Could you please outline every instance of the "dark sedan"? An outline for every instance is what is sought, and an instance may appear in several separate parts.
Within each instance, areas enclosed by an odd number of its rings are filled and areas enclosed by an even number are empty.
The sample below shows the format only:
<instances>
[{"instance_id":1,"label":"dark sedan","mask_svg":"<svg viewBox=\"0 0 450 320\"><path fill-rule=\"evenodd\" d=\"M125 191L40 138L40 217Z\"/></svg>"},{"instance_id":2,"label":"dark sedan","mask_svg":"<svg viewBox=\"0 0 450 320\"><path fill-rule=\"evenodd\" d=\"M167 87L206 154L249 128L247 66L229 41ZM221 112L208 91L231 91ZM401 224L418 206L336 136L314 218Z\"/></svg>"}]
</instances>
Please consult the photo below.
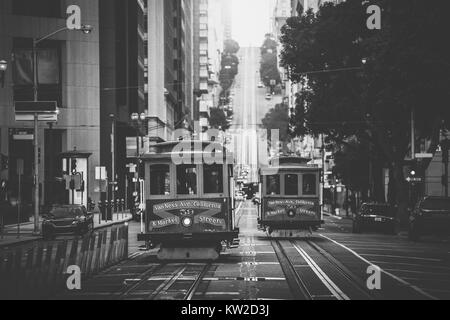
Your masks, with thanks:
<instances>
[{"instance_id":1,"label":"dark sedan","mask_svg":"<svg viewBox=\"0 0 450 320\"><path fill-rule=\"evenodd\" d=\"M450 235L450 198L444 197L424 197L416 206L410 217L410 227L409 236L411 240L418 241L421 236L432 235Z\"/></svg>"},{"instance_id":2,"label":"dark sedan","mask_svg":"<svg viewBox=\"0 0 450 320\"><path fill-rule=\"evenodd\" d=\"M85 207L80 205L65 205L61 206L54 206L49 213L44 216L44 220L42 224L42 233L44 238L48 240L54 239L56 235L85 235L94 229L94 219L92 214L88 213Z\"/></svg>"},{"instance_id":3,"label":"dark sedan","mask_svg":"<svg viewBox=\"0 0 450 320\"><path fill-rule=\"evenodd\" d=\"M355 215L353 223L353 233L361 233L365 231L376 231L385 232L391 234L396 234L397 222L395 208L387 204L379 204L376 203L372 204L363 204L360 209L358 213Z\"/></svg>"}]
</instances>

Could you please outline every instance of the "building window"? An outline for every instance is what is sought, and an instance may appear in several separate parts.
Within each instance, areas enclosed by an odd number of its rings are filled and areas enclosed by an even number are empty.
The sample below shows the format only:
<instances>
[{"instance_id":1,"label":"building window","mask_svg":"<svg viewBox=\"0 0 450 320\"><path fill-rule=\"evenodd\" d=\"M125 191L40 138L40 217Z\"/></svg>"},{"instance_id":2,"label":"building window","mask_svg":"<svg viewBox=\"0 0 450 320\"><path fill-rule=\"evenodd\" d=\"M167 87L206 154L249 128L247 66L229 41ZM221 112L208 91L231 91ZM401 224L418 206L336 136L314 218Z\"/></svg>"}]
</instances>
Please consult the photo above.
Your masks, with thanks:
<instances>
[{"instance_id":1,"label":"building window","mask_svg":"<svg viewBox=\"0 0 450 320\"><path fill-rule=\"evenodd\" d=\"M40 43L37 50L38 62L38 100L43 101L56 101L59 108L62 108L62 94L61 51L61 43L58 41L45 41ZM13 79L14 85L14 101L34 101L33 78L33 63L32 44L30 39L15 38L14 43Z\"/></svg>"},{"instance_id":2,"label":"building window","mask_svg":"<svg viewBox=\"0 0 450 320\"><path fill-rule=\"evenodd\" d=\"M40 1L32 0L12 0L12 12L14 15L31 16L37 17L58 18L63 18L63 12L62 7L63 1L59 0L38 0Z\"/></svg>"}]
</instances>

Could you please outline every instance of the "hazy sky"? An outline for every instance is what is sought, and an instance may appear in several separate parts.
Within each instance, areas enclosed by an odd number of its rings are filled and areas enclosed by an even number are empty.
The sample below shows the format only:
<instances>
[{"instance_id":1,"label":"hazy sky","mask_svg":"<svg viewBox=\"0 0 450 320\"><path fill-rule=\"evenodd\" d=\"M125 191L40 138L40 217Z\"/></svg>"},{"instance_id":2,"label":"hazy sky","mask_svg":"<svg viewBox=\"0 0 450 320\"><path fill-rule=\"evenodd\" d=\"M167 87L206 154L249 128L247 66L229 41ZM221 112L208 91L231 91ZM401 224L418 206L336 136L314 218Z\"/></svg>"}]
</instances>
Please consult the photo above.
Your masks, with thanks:
<instances>
[{"instance_id":1,"label":"hazy sky","mask_svg":"<svg viewBox=\"0 0 450 320\"><path fill-rule=\"evenodd\" d=\"M260 47L263 42L265 34L271 31L271 19L273 12L273 8L275 0L232 0L233 6L233 36L239 43L241 47L253 46L254 47ZM222 0L226 2L230 0Z\"/></svg>"}]
</instances>

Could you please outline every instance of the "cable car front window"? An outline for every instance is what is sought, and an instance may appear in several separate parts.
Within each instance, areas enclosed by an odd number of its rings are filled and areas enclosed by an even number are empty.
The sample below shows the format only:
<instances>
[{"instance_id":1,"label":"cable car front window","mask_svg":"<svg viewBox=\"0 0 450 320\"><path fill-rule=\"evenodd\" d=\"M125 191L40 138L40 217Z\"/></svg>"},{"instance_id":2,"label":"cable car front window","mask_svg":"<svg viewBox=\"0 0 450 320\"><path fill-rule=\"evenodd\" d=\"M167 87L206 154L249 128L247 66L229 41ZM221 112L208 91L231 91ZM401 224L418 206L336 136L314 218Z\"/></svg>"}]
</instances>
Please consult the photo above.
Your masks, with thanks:
<instances>
[{"instance_id":1,"label":"cable car front window","mask_svg":"<svg viewBox=\"0 0 450 320\"><path fill-rule=\"evenodd\" d=\"M177 195L197 195L197 170L195 165L181 165L177 167Z\"/></svg>"},{"instance_id":2,"label":"cable car front window","mask_svg":"<svg viewBox=\"0 0 450 320\"><path fill-rule=\"evenodd\" d=\"M267 195L280 195L280 176L278 175L273 175L271 176L267 176Z\"/></svg>"},{"instance_id":3,"label":"cable car front window","mask_svg":"<svg viewBox=\"0 0 450 320\"><path fill-rule=\"evenodd\" d=\"M150 168L150 187L151 195L162 196L166 196L170 195L170 165L152 165Z\"/></svg>"},{"instance_id":4,"label":"cable car front window","mask_svg":"<svg viewBox=\"0 0 450 320\"><path fill-rule=\"evenodd\" d=\"M204 168L204 193L207 194L216 194L223 193L223 167L220 165L205 165Z\"/></svg>"},{"instance_id":5,"label":"cable car front window","mask_svg":"<svg viewBox=\"0 0 450 320\"><path fill-rule=\"evenodd\" d=\"M305 174L303 177L303 195L308 196L312 196L316 195L317 191L316 190L317 179L315 174Z\"/></svg>"},{"instance_id":6,"label":"cable car front window","mask_svg":"<svg viewBox=\"0 0 450 320\"><path fill-rule=\"evenodd\" d=\"M285 176L285 195L290 196L297 196L299 192L299 182L298 175L292 174L288 174L286 175Z\"/></svg>"}]
</instances>

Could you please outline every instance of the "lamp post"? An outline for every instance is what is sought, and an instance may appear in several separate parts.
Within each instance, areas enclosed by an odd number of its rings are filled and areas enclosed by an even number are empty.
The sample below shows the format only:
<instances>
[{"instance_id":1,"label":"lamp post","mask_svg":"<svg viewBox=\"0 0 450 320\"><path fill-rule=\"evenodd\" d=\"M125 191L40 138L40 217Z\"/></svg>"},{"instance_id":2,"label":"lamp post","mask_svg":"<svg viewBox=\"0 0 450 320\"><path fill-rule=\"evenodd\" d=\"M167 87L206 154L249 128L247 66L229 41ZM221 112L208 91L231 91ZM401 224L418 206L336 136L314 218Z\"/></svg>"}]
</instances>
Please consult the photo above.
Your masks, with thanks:
<instances>
[{"instance_id":1,"label":"lamp post","mask_svg":"<svg viewBox=\"0 0 450 320\"><path fill-rule=\"evenodd\" d=\"M38 127L39 116L37 112L34 115L34 136L33 140L34 150L34 208L34 234L36 235L40 234L39 219L39 209L40 205L39 194L40 187L39 186L39 150ZM50 38L57 34L70 29L65 27L64 27L53 32L45 36L38 38L34 38L32 44L33 77L33 88L34 102L38 102L38 57L37 50L38 46L41 42ZM89 25L84 25L79 29L76 30L85 33L83 34L87 34L92 33L93 27Z\"/></svg>"},{"instance_id":2,"label":"lamp post","mask_svg":"<svg viewBox=\"0 0 450 320\"><path fill-rule=\"evenodd\" d=\"M141 149L140 151L141 135L141 127L144 122L147 118L146 114L144 113L139 114L134 112L131 116L131 120L136 130L136 169L137 175L135 187L135 191L139 194L139 181L141 168L140 167L140 157Z\"/></svg>"},{"instance_id":3,"label":"lamp post","mask_svg":"<svg viewBox=\"0 0 450 320\"><path fill-rule=\"evenodd\" d=\"M7 61L3 60L0 60L0 82L2 89L4 86L5 78L5 74L7 70L8 66L8 65Z\"/></svg>"}]
</instances>

